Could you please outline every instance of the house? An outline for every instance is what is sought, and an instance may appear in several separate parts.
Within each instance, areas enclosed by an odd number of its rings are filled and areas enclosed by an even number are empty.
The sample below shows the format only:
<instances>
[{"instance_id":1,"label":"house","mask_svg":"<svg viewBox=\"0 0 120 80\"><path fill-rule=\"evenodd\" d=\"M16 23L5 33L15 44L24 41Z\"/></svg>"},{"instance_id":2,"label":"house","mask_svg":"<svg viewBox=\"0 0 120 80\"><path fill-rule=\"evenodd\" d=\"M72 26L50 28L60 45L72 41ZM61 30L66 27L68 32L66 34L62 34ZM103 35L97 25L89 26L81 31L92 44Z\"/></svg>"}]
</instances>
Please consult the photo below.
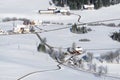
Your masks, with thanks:
<instances>
[{"instance_id":1,"label":"house","mask_svg":"<svg viewBox=\"0 0 120 80\"><path fill-rule=\"evenodd\" d=\"M67 7L58 7L59 12L64 15L70 15L70 8L66 6Z\"/></svg>"},{"instance_id":2,"label":"house","mask_svg":"<svg viewBox=\"0 0 120 80\"><path fill-rule=\"evenodd\" d=\"M42 14L54 14L54 10L39 10L39 13Z\"/></svg>"},{"instance_id":3,"label":"house","mask_svg":"<svg viewBox=\"0 0 120 80\"><path fill-rule=\"evenodd\" d=\"M92 10L94 9L94 4L91 4L87 5L83 5L83 9Z\"/></svg>"},{"instance_id":4,"label":"house","mask_svg":"<svg viewBox=\"0 0 120 80\"><path fill-rule=\"evenodd\" d=\"M82 54L83 52L83 48L79 47L76 47L75 50L78 54Z\"/></svg>"},{"instance_id":5,"label":"house","mask_svg":"<svg viewBox=\"0 0 120 80\"><path fill-rule=\"evenodd\" d=\"M50 6L50 8L49 6L47 10L39 10L38 12L41 14L54 14L57 9L55 6Z\"/></svg>"},{"instance_id":6,"label":"house","mask_svg":"<svg viewBox=\"0 0 120 80\"><path fill-rule=\"evenodd\" d=\"M66 9L61 9L60 12L61 14L66 15L70 15L70 11Z\"/></svg>"},{"instance_id":7,"label":"house","mask_svg":"<svg viewBox=\"0 0 120 80\"><path fill-rule=\"evenodd\" d=\"M70 54L74 54L79 55L83 54L83 48L79 47L74 48L76 49L70 48L67 49L67 50Z\"/></svg>"},{"instance_id":8,"label":"house","mask_svg":"<svg viewBox=\"0 0 120 80\"><path fill-rule=\"evenodd\" d=\"M58 9L54 6L50 6L49 8L48 6L48 10L53 10L54 11Z\"/></svg>"}]
</instances>

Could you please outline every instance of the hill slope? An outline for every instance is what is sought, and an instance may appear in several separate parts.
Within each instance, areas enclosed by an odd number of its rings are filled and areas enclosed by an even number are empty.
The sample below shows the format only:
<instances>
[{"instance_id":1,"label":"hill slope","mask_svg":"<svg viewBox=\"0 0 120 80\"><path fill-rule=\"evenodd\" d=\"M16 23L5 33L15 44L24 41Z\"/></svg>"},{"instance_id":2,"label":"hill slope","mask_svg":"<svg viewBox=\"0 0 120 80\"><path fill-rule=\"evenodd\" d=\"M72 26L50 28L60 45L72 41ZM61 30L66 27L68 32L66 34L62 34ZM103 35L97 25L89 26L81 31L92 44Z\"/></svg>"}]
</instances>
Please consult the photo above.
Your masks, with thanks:
<instances>
[{"instance_id":1,"label":"hill slope","mask_svg":"<svg viewBox=\"0 0 120 80\"><path fill-rule=\"evenodd\" d=\"M113 80L112 78L106 77L100 77L96 76L93 74L75 70L68 67L62 66L61 65L62 69L60 70L53 70L58 68L57 65L58 63L53 60L52 59L49 55L43 53L37 52L37 46L40 42L36 36L37 35L31 34L22 34L20 35L19 35L0 36L0 80L16 80L21 77L29 73L36 71L42 71L39 73L37 73L29 76L23 79L24 80L75 80L104 80L102 79L109 80ZM70 47L73 42L76 42L77 44L85 49L92 49L97 48L95 49L106 48L120 48L120 43L116 42L109 38L109 33L113 31L117 31L120 29L118 28L109 27L103 26L98 26L92 27L94 26L87 26L93 29L93 31L89 33L80 35L81 34L74 34L70 32L70 29L66 29L64 30L46 33L41 33L40 35L47 38L47 42L51 45L58 47ZM34 13L34 10L45 9L49 6L48 2L50 1L46 0L43 0L41 3L41 0L37 1L33 0L1 0L0 3L1 14L0 17L7 17L15 16L19 17L21 16L27 18L43 20L57 22L69 23L70 22L77 22L78 17L73 15L69 16L61 15L41 15ZM100 20L112 18L118 18L120 12L119 7L120 9L120 5L115 5L117 6L112 6L108 8L103 8L97 11L71 11L77 14L81 14L82 16L81 22L86 22ZM55 25L45 25L44 27L42 26L41 28L46 30L58 28L62 27L66 27L66 25L61 26ZM111 67L110 68L114 74L120 74L119 71L119 64ZM7 23L3 23L5 24L0 23L0 27L2 28L6 28L10 26L14 22L9 22ZM79 38L80 40L82 38L88 38L92 41L88 42L79 42ZM90 50L90 51L98 54L99 52L100 54L107 51L98 51ZM51 70L52 71L45 71L47 70ZM114 80L118 80L120 79L116 79ZM110 14L107 13L112 13ZM117 69L116 71L114 70Z\"/></svg>"}]
</instances>

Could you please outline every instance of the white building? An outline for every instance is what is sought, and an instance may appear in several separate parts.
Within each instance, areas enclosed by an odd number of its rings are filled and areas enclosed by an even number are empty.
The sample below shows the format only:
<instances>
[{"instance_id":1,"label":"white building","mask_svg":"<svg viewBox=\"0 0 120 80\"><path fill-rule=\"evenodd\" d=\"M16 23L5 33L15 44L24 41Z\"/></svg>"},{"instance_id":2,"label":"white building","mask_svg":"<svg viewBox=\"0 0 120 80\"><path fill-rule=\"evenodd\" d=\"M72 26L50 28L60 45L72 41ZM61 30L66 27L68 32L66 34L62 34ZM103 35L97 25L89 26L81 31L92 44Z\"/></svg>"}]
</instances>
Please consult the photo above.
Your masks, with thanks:
<instances>
[{"instance_id":1,"label":"white building","mask_svg":"<svg viewBox=\"0 0 120 80\"><path fill-rule=\"evenodd\" d=\"M42 14L54 14L54 11L52 10L39 10L39 13Z\"/></svg>"},{"instance_id":2,"label":"white building","mask_svg":"<svg viewBox=\"0 0 120 80\"><path fill-rule=\"evenodd\" d=\"M62 9L60 11L61 14L66 15L70 15L70 10Z\"/></svg>"},{"instance_id":3,"label":"white building","mask_svg":"<svg viewBox=\"0 0 120 80\"><path fill-rule=\"evenodd\" d=\"M13 31L13 32L18 33L29 33L31 28L30 27L29 25L16 25L18 26L14 28Z\"/></svg>"},{"instance_id":4,"label":"white building","mask_svg":"<svg viewBox=\"0 0 120 80\"><path fill-rule=\"evenodd\" d=\"M84 53L83 52L83 48L79 47L76 47L75 50L80 54Z\"/></svg>"},{"instance_id":5,"label":"white building","mask_svg":"<svg viewBox=\"0 0 120 80\"><path fill-rule=\"evenodd\" d=\"M68 15L70 15L70 8L66 6L67 7L58 7L58 11L59 10L61 14Z\"/></svg>"},{"instance_id":6,"label":"white building","mask_svg":"<svg viewBox=\"0 0 120 80\"><path fill-rule=\"evenodd\" d=\"M92 4L88 5L84 5L83 8L83 9L87 9L90 10L94 9L94 5Z\"/></svg>"},{"instance_id":7,"label":"white building","mask_svg":"<svg viewBox=\"0 0 120 80\"><path fill-rule=\"evenodd\" d=\"M53 10L53 11L58 9L54 6L50 6L49 8L48 6L48 10Z\"/></svg>"}]
</instances>

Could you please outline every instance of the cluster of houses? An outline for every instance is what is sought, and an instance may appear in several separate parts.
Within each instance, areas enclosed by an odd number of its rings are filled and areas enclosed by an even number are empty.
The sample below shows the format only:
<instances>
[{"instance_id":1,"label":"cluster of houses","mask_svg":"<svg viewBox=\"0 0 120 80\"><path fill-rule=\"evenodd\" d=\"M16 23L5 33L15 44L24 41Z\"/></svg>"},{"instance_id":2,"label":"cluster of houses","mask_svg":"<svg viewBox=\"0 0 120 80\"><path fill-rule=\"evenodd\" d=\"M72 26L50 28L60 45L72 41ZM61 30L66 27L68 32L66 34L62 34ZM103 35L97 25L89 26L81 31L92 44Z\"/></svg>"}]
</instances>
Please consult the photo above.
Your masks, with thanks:
<instances>
[{"instance_id":1,"label":"cluster of houses","mask_svg":"<svg viewBox=\"0 0 120 80\"><path fill-rule=\"evenodd\" d=\"M41 14L53 14L60 13L64 15L70 15L70 11L69 7L65 6L67 7L60 7L50 6L50 8L49 6L47 10L39 10L38 12Z\"/></svg>"},{"instance_id":2,"label":"cluster of houses","mask_svg":"<svg viewBox=\"0 0 120 80\"><path fill-rule=\"evenodd\" d=\"M16 33L29 33L33 28L33 26L27 25L17 25L14 29L13 27L13 32Z\"/></svg>"},{"instance_id":3,"label":"cluster of houses","mask_svg":"<svg viewBox=\"0 0 120 80\"><path fill-rule=\"evenodd\" d=\"M26 21L28 22L23 21L25 22L21 25L15 25L17 26L13 28L12 32L15 33L28 33L36 31L34 30L35 26L38 26L42 24L42 21ZM64 15L70 15L70 10L68 6L62 7L50 6L50 8L49 6L47 10L39 10L39 13L42 14L55 14L60 13ZM89 10L94 9L94 5L90 4L91 5L83 5L83 9L91 9ZM0 34L5 34L5 31L4 31L0 29ZM27 24L26 25L26 23L27 23Z\"/></svg>"},{"instance_id":4,"label":"cluster of houses","mask_svg":"<svg viewBox=\"0 0 120 80\"><path fill-rule=\"evenodd\" d=\"M21 25L15 25L17 26L13 28L13 32L16 33L28 33L35 32L35 26L40 26L42 23L42 21L30 21L30 22L26 24L24 23Z\"/></svg>"},{"instance_id":5,"label":"cluster of houses","mask_svg":"<svg viewBox=\"0 0 120 80\"><path fill-rule=\"evenodd\" d=\"M38 12L41 14L53 14L60 13L64 15L70 15L70 8L68 6L62 7L50 6L50 8L49 6L47 10L39 10ZM93 10L94 8L94 4L85 4L87 5L83 5L83 9L86 10Z\"/></svg>"}]
</instances>

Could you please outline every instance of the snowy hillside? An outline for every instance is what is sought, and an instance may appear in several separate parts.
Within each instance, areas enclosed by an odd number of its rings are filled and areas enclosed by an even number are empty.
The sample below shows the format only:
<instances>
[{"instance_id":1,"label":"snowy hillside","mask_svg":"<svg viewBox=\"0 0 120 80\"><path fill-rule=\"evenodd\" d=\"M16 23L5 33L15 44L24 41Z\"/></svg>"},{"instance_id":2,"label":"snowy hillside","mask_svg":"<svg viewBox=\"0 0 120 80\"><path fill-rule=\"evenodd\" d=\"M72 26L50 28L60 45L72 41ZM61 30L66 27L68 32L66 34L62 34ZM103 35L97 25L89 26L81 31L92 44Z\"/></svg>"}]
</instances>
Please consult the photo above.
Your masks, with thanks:
<instances>
[{"instance_id":1,"label":"snowy hillside","mask_svg":"<svg viewBox=\"0 0 120 80\"><path fill-rule=\"evenodd\" d=\"M57 62L51 58L48 54L40 52L37 51L37 47L40 42L39 38L34 34L20 34L18 35L0 35L0 80L52 80L102 80L120 80L120 78L117 78L105 76L100 76L102 77L96 76L96 75L89 72L79 71L81 70L76 70L76 68L71 68L67 66L61 65L60 66L62 67L59 67ZM95 55L104 54L105 52L114 51L120 48L120 43L116 41L113 41L109 36L112 32L120 30L120 28L101 26L87 26L87 27L92 29L92 31L86 34L77 34L71 33L69 28L61 30L41 33L40 34L42 38L46 37L47 41L47 43L51 45L56 47L60 47L64 48L71 47L71 46L74 41L77 45L82 47L87 52L91 52L95 54ZM45 10L50 6L49 4L49 0L19 0L1 0L0 3L0 19L7 17L27 18L33 20L39 20L48 21L52 23L63 23L63 25L50 24L46 25L41 25L40 28L44 30L48 30L66 27L70 26L65 24L67 24L76 22L77 23L78 16L74 15L66 16L68 15L54 14L43 14L41 15L37 13L39 9L45 9ZM71 11L73 13L82 15L81 16L81 22L90 22L94 21L110 19L119 18L120 10L119 11L120 5L120 4L113 6L99 9L99 10ZM120 77L120 64L105 64L103 65L108 65L108 71L110 75L116 75L114 76ZM13 28L13 21L9 21L11 22L0 22L0 29L7 30L12 30ZM39 71L36 73L28 76L22 79L19 79L22 77L32 72L34 73L35 71ZM91 41L87 42L82 42L78 41L81 39L88 39ZM120 22L120 21L113 21L113 23L119 24ZM98 50L96 49L112 49L110 50ZM17 21L16 20L15 25L19 23L21 24L21 22L17 22ZM95 49L97 50L92 50Z\"/></svg>"},{"instance_id":2,"label":"snowy hillside","mask_svg":"<svg viewBox=\"0 0 120 80\"><path fill-rule=\"evenodd\" d=\"M96 21L109 19L120 18L119 13L120 15L120 10L119 12L120 7L119 9L120 4L116 5L113 6L100 8L99 10L90 10L76 11L72 11L79 14L83 17L81 18L82 22L87 22L85 21L89 22ZM89 14L89 15L88 16L88 14Z\"/></svg>"}]
</instances>

